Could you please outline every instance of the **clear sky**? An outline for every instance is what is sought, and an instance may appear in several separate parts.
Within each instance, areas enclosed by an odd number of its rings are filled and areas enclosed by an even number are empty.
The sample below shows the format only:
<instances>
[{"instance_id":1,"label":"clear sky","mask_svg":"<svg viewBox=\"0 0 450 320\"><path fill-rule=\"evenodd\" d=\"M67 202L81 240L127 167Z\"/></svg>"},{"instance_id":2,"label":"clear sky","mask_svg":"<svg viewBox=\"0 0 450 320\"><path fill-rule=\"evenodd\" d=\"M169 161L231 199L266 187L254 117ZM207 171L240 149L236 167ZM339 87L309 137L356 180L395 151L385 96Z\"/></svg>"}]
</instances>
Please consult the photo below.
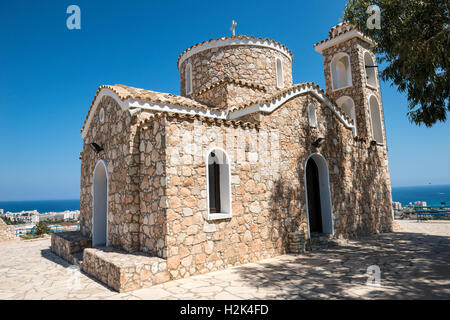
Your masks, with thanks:
<instances>
[{"instance_id":1,"label":"clear sky","mask_svg":"<svg viewBox=\"0 0 450 320\"><path fill-rule=\"evenodd\" d=\"M0 1L0 201L51 199L74 199L79 197L80 173L79 153L82 147L80 130L98 86L105 84L121 84L158 91L179 94L179 76L176 63L179 54L188 47L202 41L229 35L232 19L237 21L237 34L265 37L279 41L288 47L294 54L293 74L295 83L313 81L324 88L322 56L313 50L313 44L327 37L329 29L340 21L346 1L265 1L211 1L162 1L50 0L30 1ZM438 124L431 129L410 124L406 117L407 99L387 83L382 83L382 93L389 153L392 186L450 183L450 123ZM74 4L81 8L81 30L70 30L66 27L67 7Z\"/></svg>"}]
</instances>

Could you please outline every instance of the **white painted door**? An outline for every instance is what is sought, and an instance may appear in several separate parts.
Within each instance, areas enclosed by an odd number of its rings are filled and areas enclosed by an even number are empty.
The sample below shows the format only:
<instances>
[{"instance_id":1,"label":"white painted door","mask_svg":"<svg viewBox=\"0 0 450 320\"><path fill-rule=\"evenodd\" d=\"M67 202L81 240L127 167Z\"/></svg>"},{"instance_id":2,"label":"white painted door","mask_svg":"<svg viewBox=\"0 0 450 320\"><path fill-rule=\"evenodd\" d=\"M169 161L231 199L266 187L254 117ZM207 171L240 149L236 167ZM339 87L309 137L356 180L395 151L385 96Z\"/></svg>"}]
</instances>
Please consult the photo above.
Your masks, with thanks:
<instances>
[{"instance_id":1,"label":"white painted door","mask_svg":"<svg viewBox=\"0 0 450 320\"><path fill-rule=\"evenodd\" d=\"M107 175L105 166L102 160L97 165L94 171L93 204L93 233L92 246L107 246Z\"/></svg>"}]
</instances>

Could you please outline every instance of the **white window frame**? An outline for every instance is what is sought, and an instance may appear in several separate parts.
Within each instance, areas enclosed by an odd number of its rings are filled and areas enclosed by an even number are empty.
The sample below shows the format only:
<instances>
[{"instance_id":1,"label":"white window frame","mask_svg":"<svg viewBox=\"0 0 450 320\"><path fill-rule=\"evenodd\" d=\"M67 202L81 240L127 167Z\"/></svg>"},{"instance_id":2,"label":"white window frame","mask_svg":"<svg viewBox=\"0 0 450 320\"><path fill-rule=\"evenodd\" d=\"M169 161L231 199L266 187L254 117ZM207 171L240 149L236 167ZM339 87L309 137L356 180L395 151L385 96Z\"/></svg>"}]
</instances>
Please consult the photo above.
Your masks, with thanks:
<instances>
[{"instance_id":1,"label":"white window frame","mask_svg":"<svg viewBox=\"0 0 450 320\"><path fill-rule=\"evenodd\" d=\"M377 142L378 145L384 145L385 141L384 142L383 125L381 113L381 106L379 101L375 94L371 94L368 99L369 113L370 118L371 126L372 139ZM379 133L381 136L381 141L377 140L375 136L374 127L374 120L372 116L372 108L371 103L372 97L374 98L377 104L378 110L378 115L379 119L375 119L379 121L379 128L380 132Z\"/></svg>"},{"instance_id":2,"label":"white window frame","mask_svg":"<svg viewBox=\"0 0 450 320\"><path fill-rule=\"evenodd\" d=\"M99 112L99 119L102 124L104 121L105 113L103 106Z\"/></svg>"},{"instance_id":3,"label":"white window frame","mask_svg":"<svg viewBox=\"0 0 450 320\"><path fill-rule=\"evenodd\" d=\"M345 52L339 52L334 55L330 63L330 64L331 86L333 91L340 90L342 89L351 87L353 85L351 63L350 55ZM349 84L345 86L340 86L337 88L335 88L335 82L336 73L334 69L333 71L333 64L336 59L339 59L344 56L348 57L347 58L348 65L347 76L349 80Z\"/></svg>"},{"instance_id":4,"label":"white window frame","mask_svg":"<svg viewBox=\"0 0 450 320\"><path fill-rule=\"evenodd\" d=\"M277 84L277 88L284 88L284 79L283 64L283 60L281 57L277 57L275 60L276 79ZM279 69L278 63L279 61L280 67Z\"/></svg>"},{"instance_id":5,"label":"white window frame","mask_svg":"<svg viewBox=\"0 0 450 320\"><path fill-rule=\"evenodd\" d=\"M214 147L207 151L205 156L206 178L206 191L207 197L206 201L207 213L207 220L227 219L232 217L232 204L231 181L231 164L230 159L226 151L219 147ZM209 192L209 172L208 168L209 162L209 156L211 152L215 152L219 151L224 154L226 162L228 165L228 173L220 175L221 179L221 186L220 190L221 196L221 204L224 200L225 207L229 207L223 212L217 213L210 213Z\"/></svg>"},{"instance_id":6,"label":"white window frame","mask_svg":"<svg viewBox=\"0 0 450 320\"><path fill-rule=\"evenodd\" d=\"M193 90L192 83L192 65L189 61L186 65L185 70L185 89L186 95L188 95L192 94Z\"/></svg>"},{"instance_id":7,"label":"white window frame","mask_svg":"<svg viewBox=\"0 0 450 320\"><path fill-rule=\"evenodd\" d=\"M357 126L356 111L356 107L354 101L351 97L347 96L343 96L336 100L336 102L339 108L345 112L347 116L349 116L353 121L354 127L352 131L353 131L353 136L357 136ZM347 112L343 106L343 104L349 100L351 101L353 109L352 108L353 114L353 116Z\"/></svg>"},{"instance_id":8,"label":"white window frame","mask_svg":"<svg viewBox=\"0 0 450 320\"><path fill-rule=\"evenodd\" d=\"M377 68L372 68L373 70L373 72L375 84L373 85L369 83L367 71L368 71L368 68L366 68L366 58L365 60L366 55L370 55L369 56L372 61L373 66L376 66L376 59L375 62L369 51L365 50L363 54L363 60L364 64L365 74L366 85L371 88L374 89L378 89L378 84L379 86L378 79Z\"/></svg>"},{"instance_id":9,"label":"white window frame","mask_svg":"<svg viewBox=\"0 0 450 320\"><path fill-rule=\"evenodd\" d=\"M314 102L310 102L312 103L309 103L307 108L308 116L309 126L315 128L318 126L317 113L317 107L315 103ZM311 112L312 111L314 112Z\"/></svg>"}]
</instances>

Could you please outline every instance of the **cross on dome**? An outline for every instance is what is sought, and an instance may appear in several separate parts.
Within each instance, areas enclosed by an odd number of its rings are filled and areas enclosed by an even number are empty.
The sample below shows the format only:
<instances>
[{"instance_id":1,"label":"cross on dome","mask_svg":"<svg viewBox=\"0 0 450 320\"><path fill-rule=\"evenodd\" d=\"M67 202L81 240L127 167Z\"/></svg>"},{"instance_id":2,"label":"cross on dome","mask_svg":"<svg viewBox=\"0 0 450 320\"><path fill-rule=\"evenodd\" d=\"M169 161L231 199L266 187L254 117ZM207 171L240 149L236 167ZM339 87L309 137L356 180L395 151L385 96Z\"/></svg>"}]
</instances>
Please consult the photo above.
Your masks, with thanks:
<instances>
[{"instance_id":1,"label":"cross on dome","mask_svg":"<svg viewBox=\"0 0 450 320\"><path fill-rule=\"evenodd\" d=\"M233 19L232 21L232 25L230 29L231 32L232 30L232 36L235 36L235 29L237 25L237 24Z\"/></svg>"}]
</instances>

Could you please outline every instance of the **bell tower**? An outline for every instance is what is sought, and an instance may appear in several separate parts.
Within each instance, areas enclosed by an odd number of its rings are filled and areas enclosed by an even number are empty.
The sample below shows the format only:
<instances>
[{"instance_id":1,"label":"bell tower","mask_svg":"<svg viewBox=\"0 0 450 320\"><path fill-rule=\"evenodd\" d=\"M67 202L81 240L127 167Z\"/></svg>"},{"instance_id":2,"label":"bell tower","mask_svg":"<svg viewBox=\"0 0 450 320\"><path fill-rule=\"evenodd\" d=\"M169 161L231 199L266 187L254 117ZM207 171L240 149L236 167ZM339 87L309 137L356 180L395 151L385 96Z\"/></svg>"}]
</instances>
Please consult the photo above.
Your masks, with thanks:
<instances>
[{"instance_id":1,"label":"bell tower","mask_svg":"<svg viewBox=\"0 0 450 320\"><path fill-rule=\"evenodd\" d=\"M385 135L379 82L375 56L371 50L373 43L370 39L366 37L352 25L347 23L341 23L329 30L329 38L314 45L315 50L323 55L324 70L327 93L337 106L345 112L354 122L356 126L353 135L370 141L376 141L377 145L385 146Z\"/></svg>"}]
</instances>

